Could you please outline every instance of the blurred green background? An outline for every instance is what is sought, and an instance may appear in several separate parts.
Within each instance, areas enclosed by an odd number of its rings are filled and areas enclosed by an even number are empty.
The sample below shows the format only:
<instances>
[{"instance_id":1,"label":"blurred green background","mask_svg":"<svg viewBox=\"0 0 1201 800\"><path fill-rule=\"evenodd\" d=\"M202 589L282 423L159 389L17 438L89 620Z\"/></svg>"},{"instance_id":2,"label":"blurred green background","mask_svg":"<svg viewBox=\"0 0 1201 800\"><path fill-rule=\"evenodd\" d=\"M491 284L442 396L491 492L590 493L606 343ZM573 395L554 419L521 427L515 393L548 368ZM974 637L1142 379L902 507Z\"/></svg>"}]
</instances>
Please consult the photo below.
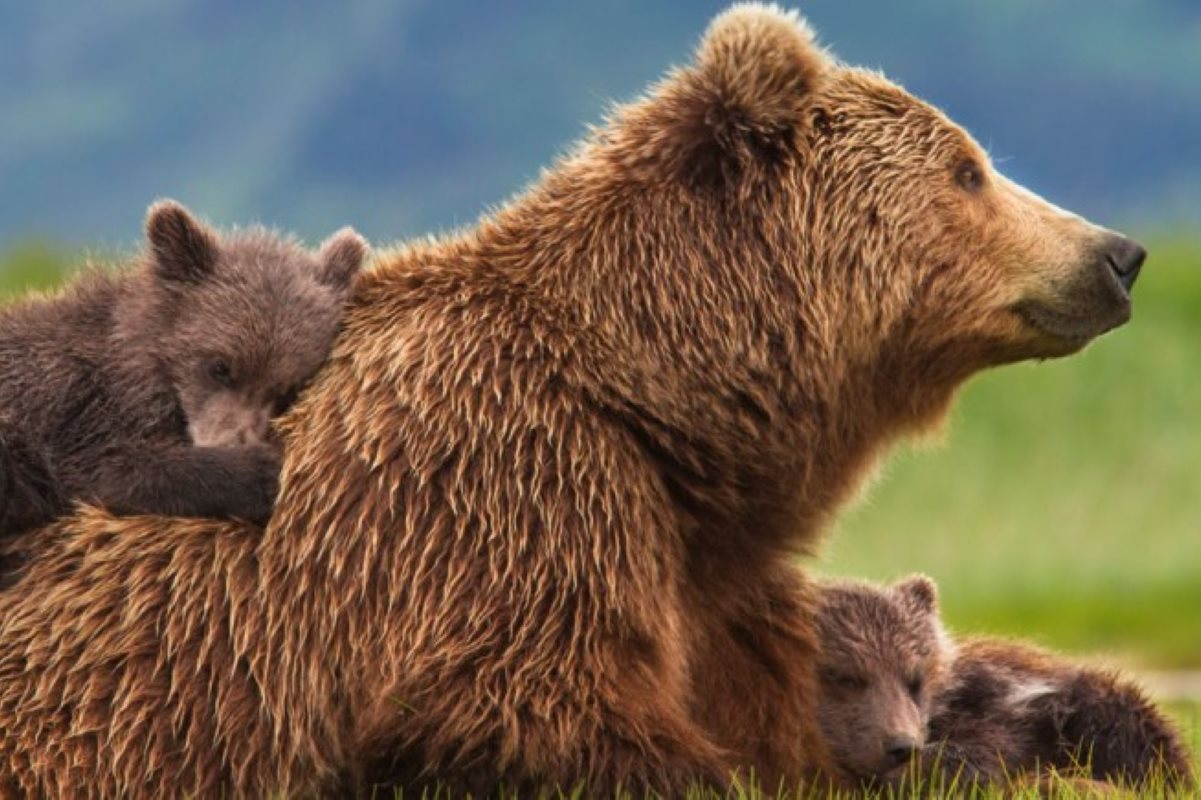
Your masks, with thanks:
<instances>
[{"instance_id":1,"label":"blurred green background","mask_svg":"<svg viewBox=\"0 0 1201 800\"><path fill-rule=\"evenodd\" d=\"M877 67L967 124L1008 174L1066 207L1145 240L1152 254L1137 288L1135 320L1071 360L1007 367L970 383L941 442L893 457L864 501L841 521L819 563L824 570L886 579L921 570L940 581L946 614L956 630L1016 633L1079 653L1110 653L1143 668L1201 668L1201 4L1193 0L1010 2L813 0L801 6L825 42L847 61ZM603 113L609 101L627 99L683 59L721 2L504 3L272 0L251 4L222 0L119 0L107 3L7 3L0 11L0 293L53 284L85 248L134 247L145 207L158 196L175 196L220 225L259 220L299 232L312 241L348 222L378 242L466 223L525 183Z\"/></svg>"},{"instance_id":2,"label":"blurred green background","mask_svg":"<svg viewBox=\"0 0 1201 800\"><path fill-rule=\"evenodd\" d=\"M878 481L829 539L820 566L829 571L887 580L914 570L930 574L940 584L945 615L954 631L1024 635L1056 647L1116 658L1143 668L1201 668L1201 242L1165 238L1149 241L1151 255L1135 289L1134 320L1069 359L1003 367L969 382L946 429L935 440L905 450L886 464Z\"/></svg>"},{"instance_id":3,"label":"blurred green background","mask_svg":"<svg viewBox=\"0 0 1201 800\"><path fill-rule=\"evenodd\" d=\"M144 208L158 195L174 196L221 225L259 219L316 239L349 222L377 242L473 221L480 211L517 190L602 115L609 102L634 97L673 64L684 62L708 21L727 0L609 0L603 3L459 0L257 0L253 4L228 0L56 0L0 3L0 249L33 236L85 246L134 244ZM1198 0L805 0L797 3L825 42L845 61L880 69L966 124L1013 178L1059 203L1105 224L1145 229L1196 226L1201 220L1201 9Z\"/></svg>"}]
</instances>

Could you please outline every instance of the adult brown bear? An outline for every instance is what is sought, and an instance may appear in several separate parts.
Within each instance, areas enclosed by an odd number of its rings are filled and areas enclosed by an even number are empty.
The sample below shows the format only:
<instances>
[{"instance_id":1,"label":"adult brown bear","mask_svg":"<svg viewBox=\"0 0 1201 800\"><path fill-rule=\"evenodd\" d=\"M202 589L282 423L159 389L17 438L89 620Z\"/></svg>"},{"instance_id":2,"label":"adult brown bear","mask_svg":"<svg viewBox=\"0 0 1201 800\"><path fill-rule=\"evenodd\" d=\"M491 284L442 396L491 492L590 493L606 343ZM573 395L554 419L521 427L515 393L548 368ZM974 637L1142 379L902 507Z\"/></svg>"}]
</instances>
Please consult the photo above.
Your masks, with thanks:
<instances>
[{"instance_id":1,"label":"adult brown bear","mask_svg":"<svg viewBox=\"0 0 1201 800\"><path fill-rule=\"evenodd\" d=\"M795 561L889 441L939 420L960 382L987 365L1070 353L1130 316L1129 288L1144 256L1138 245L1050 206L997 174L978 145L941 114L875 74L842 66L817 47L798 16L754 5L736 7L714 20L694 59L615 117L526 192L464 234L387 253L361 282L333 358L284 422L286 452L281 494L266 532L231 524L82 513L52 529L21 583L0 600L0 773L29 794L306 794L360 787L377 778L442 778L467 786L587 783L596 794L620 784L678 793L686 783L752 769L770 785L826 764L816 721L814 597Z\"/></svg>"}]
</instances>

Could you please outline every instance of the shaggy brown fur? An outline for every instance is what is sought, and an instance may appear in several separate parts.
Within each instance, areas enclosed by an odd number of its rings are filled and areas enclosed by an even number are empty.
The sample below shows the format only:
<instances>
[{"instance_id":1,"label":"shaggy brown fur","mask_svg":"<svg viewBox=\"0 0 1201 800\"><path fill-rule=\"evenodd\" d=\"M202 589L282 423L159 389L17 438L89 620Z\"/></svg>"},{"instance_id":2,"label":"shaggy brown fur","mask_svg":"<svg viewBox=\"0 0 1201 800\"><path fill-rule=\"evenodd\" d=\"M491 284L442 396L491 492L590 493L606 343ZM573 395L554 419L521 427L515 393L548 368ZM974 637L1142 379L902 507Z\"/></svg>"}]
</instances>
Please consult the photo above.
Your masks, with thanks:
<instances>
[{"instance_id":1,"label":"shaggy brown fur","mask_svg":"<svg viewBox=\"0 0 1201 800\"><path fill-rule=\"evenodd\" d=\"M1161 774L1176 788L1189 788L1193 782L1188 752L1172 723L1133 684L1114 673L1087 668L1024 644L991 639L970 639L953 644L939 622L934 583L916 575L888 588L861 583L840 582L823 586L819 625L822 639L820 720L837 769L845 777L868 782L911 777L911 758L920 753L924 777L940 776L944 785L1011 780L1024 775L1037 783L1050 770L1095 781L1139 786Z\"/></svg>"},{"instance_id":2,"label":"shaggy brown fur","mask_svg":"<svg viewBox=\"0 0 1201 800\"><path fill-rule=\"evenodd\" d=\"M1175 790L1194 786L1190 756L1176 727L1133 683L1114 672L1083 667L1046 652L1014 642L978 639L958 644L947 684L936 695L930 718L930 745L940 770L949 775L961 772L966 780L1001 780L1005 775L1053 768L1062 772L1079 772L1092 779L1139 787L1161 774Z\"/></svg>"},{"instance_id":3,"label":"shaggy brown fur","mask_svg":"<svg viewBox=\"0 0 1201 800\"><path fill-rule=\"evenodd\" d=\"M962 380L989 364L1068 353L1127 318L1130 300L1105 256L1122 239L1059 211L1002 179L963 130L876 74L843 67L819 50L798 18L761 6L738 6L713 22L694 62L627 107L525 193L466 233L388 253L361 281L334 356L283 424L286 448L281 494L264 536L233 526L86 514L55 527L21 591L0 597L0 770L31 791L149 794L168 784L183 792L300 793L383 780L441 777L465 786L587 783L598 794L620 784L678 793L689 782L753 768L769 784L827 765L817 721L815 597L794 563L889 441L937 421Z\"/></svg>"},{"instance_id":4,"label":"shaggy brown fur","mask_svg":"<svg viewBox=\"0 0 1201 800\"><path fill-rule=\"evenodd\" d=\"M272 418L282 413L330 352L347 294L366 254L366 243L349 228L332 237L317 256L265 230L253 229L220 237L169 200L152 206L146 221L147 249L136 266L120 271L91 270L51 297L26 298L0 311L0 536L9 536L48 522L76 501L94 502L119 512L243 518L265 523L276 494L280 455L269 429Z\"/></svg>"}]
</instances>

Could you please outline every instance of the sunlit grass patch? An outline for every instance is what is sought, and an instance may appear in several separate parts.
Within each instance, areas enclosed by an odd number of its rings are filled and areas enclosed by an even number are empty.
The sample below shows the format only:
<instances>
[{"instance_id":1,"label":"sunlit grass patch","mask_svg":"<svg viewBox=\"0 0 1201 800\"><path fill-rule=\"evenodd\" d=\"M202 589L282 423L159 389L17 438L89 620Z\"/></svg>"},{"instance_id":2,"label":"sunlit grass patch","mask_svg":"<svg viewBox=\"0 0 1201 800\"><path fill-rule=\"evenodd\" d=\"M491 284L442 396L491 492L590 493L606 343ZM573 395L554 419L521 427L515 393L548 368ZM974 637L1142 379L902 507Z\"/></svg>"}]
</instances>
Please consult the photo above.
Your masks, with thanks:
<instances>
[{"instance_id":1,"label":"sunlit grass patch","mask_svg":"<svg viewBox=\"0 0 1201 800\"><path fill-rule=\"evenodd\" d=\"M50 288L60 283L68 273L72 259L66 252L46 242L31 240L16 245L0 254L0 301L30 291Z\"/></svg>"}]
</instances>

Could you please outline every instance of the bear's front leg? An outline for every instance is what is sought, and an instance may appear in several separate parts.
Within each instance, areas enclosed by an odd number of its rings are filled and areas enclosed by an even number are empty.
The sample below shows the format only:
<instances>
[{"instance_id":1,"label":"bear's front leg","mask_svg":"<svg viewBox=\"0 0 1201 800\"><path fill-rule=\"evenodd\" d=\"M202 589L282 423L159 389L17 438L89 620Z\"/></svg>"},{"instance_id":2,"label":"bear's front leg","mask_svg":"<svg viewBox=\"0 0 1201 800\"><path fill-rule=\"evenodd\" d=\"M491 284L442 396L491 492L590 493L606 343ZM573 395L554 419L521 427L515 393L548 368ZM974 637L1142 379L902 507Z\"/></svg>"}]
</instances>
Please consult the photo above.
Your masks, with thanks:
<instances>
[{"instance_id":1,"label":"bear's front leg","mask_svg":"<svg viewBox=\"0 0 1201 800\"><path fill-rule=\"evenodd\" d=\"M817 724L818 690L816 670L819 642L815 627L816 599L802 572L789 563L781 563L770 570L767 581L737 594L699 592L692 601L703 610L692 616L707 623L698 631L693 668L693 713L714 741L731 752L730 760L744 781L752 777L767 792L785 789L794 793L803 782L830 779L829 758Z\"/></svg>"},{"instance_id":2,"label":"bear's front leg","mask_svg":"<svg viewBox=\"0 0 1201 800\"><path fill-rule=\"evenodd\" d=\"M415 794L439 787L457 795L496 796L501 788L518 796L537 796L549 790L570 794L579 788L587 797L646 796L681 797L696 788L710 790L727 786L732 774L724 752L711 741L686 712L677 680L646 663L583 664L569 651L561 651L557 668L536 658L506 666L504 677L492 677L497 666L480 662L470 669L438 669L436 683L421 689L401 684L379 693L381 699L374 711L365 715L356 751L363 757L360 790L387 795L398 787Z\"/></svg>"},{"instance_id":3,"label":"bear's front leg","mask_svg":"<svg viewBox=\"0 0 1201 800\"><path fill-rule=\"evenodd\" d=\"M369 469L357 456L349 463L344 481L397 487L383 507L330 503L327 514L306 524L321 530L347 529L364 521L384 526L373 536L383 543L372 557L388 575L382 585L399 596L379 613L393 628L381 640L390 650L362 668L372 683L364 693L372 706L358 715L354 749L361 755L363 784L398 783L414 793L425 783L440 783L481 796L494 795L499 784L526 797L546 789L568 792L582 785L585 796L607 797L620 787L638 798L652 790L666 797L683 797L692 786L725 786L731 778L726 754L690 714L689 639L694 620L687 617L680 596L683 543L672 525L673 513L651 467L632 441L607 432L604 422L580 413L565 413L556 426L519 424L535 405L516 394L515 422L490 423L486 437L466 437L455 431L410 432L404 441L480 441L482 446L445 449L406 447L402 460ZM299 471L289 491L304 490L318 475ZM446 453L436 467L419 460L426 454ZM519 436L498 440L498 431L518 430ZM395 429L416 423L402 416Z\"/></svg>"}]
</instances>

